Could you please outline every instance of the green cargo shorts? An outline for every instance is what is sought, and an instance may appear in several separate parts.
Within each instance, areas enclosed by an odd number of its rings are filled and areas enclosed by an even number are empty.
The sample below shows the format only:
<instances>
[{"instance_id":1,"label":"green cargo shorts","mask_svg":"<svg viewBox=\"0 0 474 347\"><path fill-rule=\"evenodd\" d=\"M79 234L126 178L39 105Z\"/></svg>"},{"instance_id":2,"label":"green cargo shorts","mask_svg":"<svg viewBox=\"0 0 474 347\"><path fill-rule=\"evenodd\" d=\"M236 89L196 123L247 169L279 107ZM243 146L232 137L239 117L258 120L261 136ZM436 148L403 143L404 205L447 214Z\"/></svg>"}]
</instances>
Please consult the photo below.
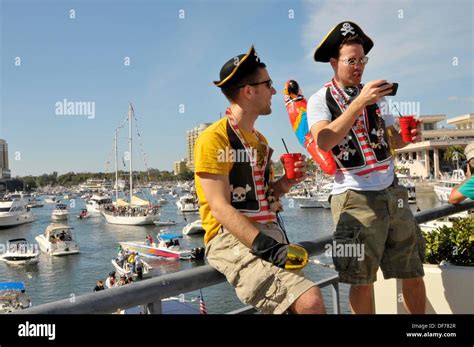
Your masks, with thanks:
<instances>
[{"instance_id":1,"label":"green cargo shorts","mask_svg":"<svg viewBox=\"0 0 474 347\"><path fill-rule=\"evenodd\" d=\"M359 191L349 190L343 193L331 196L331 208L335 229L332 247L333 261L341 282L357 285L366 285L375 282L377 270L380 266L385 279L392 278L408 279L424 276L423 266L425 243L422 233L409 207L407 189L395 184L381 191Z\"/></svg>"}]
</instances>

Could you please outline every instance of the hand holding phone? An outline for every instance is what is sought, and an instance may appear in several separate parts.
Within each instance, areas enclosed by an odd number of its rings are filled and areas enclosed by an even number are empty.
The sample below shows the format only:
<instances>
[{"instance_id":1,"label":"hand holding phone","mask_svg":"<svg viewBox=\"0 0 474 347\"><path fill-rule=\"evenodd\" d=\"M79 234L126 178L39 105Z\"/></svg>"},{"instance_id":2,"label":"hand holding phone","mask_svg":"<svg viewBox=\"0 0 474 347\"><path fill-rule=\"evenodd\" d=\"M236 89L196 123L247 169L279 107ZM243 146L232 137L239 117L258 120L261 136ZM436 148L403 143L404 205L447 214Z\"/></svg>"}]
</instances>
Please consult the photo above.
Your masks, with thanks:
<instances>
[{"instance_id":1,"label":"hand holding phone","mask_svg":"<svg viewBox=\"0 0 474 347\"><path fill-rule=\"evenodd\" d=\"M385 96L395 96L397 92L398 88L398 83L392 83L393 84L391 88L393 90L390 93ZM383 84L379 86L381 87L391 83L388 82L385 83L383 83Z\"/></svg>"}]
</instances>

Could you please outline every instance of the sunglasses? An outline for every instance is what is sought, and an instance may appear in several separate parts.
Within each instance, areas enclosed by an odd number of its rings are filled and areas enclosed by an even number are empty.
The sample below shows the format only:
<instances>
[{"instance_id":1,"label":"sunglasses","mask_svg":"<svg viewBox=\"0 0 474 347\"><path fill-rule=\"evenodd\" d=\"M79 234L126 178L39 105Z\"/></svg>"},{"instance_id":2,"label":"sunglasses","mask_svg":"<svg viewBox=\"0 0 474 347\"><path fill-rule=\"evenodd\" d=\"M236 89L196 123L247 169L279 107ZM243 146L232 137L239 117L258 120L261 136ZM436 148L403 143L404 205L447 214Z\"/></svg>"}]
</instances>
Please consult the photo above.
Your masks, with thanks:
<instances>
[{"instance_id":1,"label":"sunglasses","mask_svg":"<svg viewBox=\"0 0 474 347\"><path fill-rule=\"evenodd\" d=\"M244 85L239 86L236 88L241 88L247 85L252 86L254 86L262 84L266 84L269 89L271 89L273 86L273 81L270 79L267 80L259 82L252 83L248 83Z\"/></svg>"},{"instance_id":2,"label":"sunglasses","mask_svg":"<svg viewBox=\"0 0 474 347\"><path fill-rule=\"evenodd\" d=\"M356 64L365 65L368 63L369 58L367 56L360 59L354 58L349 58L339 59L347 66L355 66Z\"/></svg>"}]
</instances>

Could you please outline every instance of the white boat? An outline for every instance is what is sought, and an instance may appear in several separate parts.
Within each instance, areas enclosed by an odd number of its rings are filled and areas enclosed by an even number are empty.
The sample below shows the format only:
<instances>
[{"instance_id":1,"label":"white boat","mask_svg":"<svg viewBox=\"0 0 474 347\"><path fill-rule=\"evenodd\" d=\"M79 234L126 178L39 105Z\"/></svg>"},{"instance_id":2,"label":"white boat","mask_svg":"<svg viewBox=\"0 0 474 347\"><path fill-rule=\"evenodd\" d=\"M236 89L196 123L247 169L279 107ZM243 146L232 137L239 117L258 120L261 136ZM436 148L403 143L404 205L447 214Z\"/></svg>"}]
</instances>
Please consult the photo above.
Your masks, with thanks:
<instances>
[{"instance_id":1,"label":"white boat","mask_svg":"<svg viewBox=\"0 0 474 347\"><path fill-rule=\"evenodd\" d=\"M0 199L0 228L12 227L23 224L33 222L35 217L27 206L27 202L18 194L13 194Z\"/></svg>"},{"instance_id":2,"label":"white boat","mask_svg":"<svg viewBox=\"0 0 474 347\"><path fill-rule=\"evenodd\" d=\"M6 252L0 255L0 260L4 261L10 264L21 265L37 264L39 256L39 252L38 245L34 244L30 244L23 238L19 238L17 239L13 239L8 241L7 245Z\"/></svg>"},{"instance_id":3,"label":"white boat","mask_svg":"<svg viewBox=\"0 0 474 347\"><path fill-rule=\"evenodd\" d=\"M422 231L429 232L433 231L444 226L449 227L449 228L453 226L453 222L457 220L462 218L466 218L472 215L474 215L472 212L468 211L465 211L457 213L447 216L434 220L419 224L420 227Z\"/></svg>"},{"instance_id":4,"label":"white boat","mask_svg":"<svg viewBox=\"0 0 474 347\"><path fill-rule=\"evenodd\" d=\"M180 235L162 233L157 235L157 240L151 244L147 244L147 242L137 241L119 242L123 249L127 249L130 251L136 252L141 255L147 257L169 258L186 260L197 259L202 259L204 256L204 248L194 248L191 250L182 249L179 241Z\"/></svg>"},{"instance_id":5,"label":"white boat","mask_svg":"<svg viewBox=\"0 0 474 347\"><path fill-rule=\"evenodd\" d=\"M199 205L195 196L188 194L185 195L181 197L180 197L176 204L180 212L198 212L199 210Z\"/></svg>"},{"instance_id":6,"label":"white boat","mask_svg":"<svg viewBox=\"0 0 474 347\"><path fill-rule=\"evenodd\" d=\"M178 224L176 222L176 221L169 219L166 221L155 221L154 224L158 226L170 226Z\"/></svg>"},{"instance_id":7,"label":"white boat","mask_svg":"<svg viewBox=\"0 0 474 347\"><path fill-rule=\"evenodd\" d=\"M55 256L61 256L66 255L75 254L79 253L79 247L74 238L72 233L73 228L67 225L54 223L48 226L43 234L39 235L35 238L39 246L41 251L49 254Z\"/></svg>"},{"instance_id":8,"label":"white boat","mask_svg":"<svg viewBox=\"0 0 474 347\"><path fill-rule=\"evenodd\" d=\"M31 306L31 301L29 297L25 294L25 286L23 282L0 282L0 314L11 313L18 310L25 309Z\"/></svg>"},{"instance_id":9,"label":"white boat","mask_svg":"<svg viewBox=\"0 0 474 347\"><path fill-rule=\"evenodd\" d=\"M448 202L452 189L457 185L461 183L465 180L465 175L462 169L453 170L452 176L448 179L440 180L436 183L434 187L434 191L438 199L443 203Z\"/></svg>"},{"instance_id":10,"label":"white boat","mask_svg":"<svg viewBox=\"0 0 474 347\"><path fill-rule=\"evenodd\" d=\"M52 197L48 197L44 199L45 203L51 204L55 203L59 202L58 201L57 197L53 196Z\"/></svg>"},{"instance_id":11,"label":"white boat","mask_svg":"<svg viewBox=\"0 0 474 347\"><path fill-rule=\"evenodd\" d=\"M58 203L52 213L51 219L54 221L67 220L69 216L69 213L68 208L66 204Z\"/></svg>"},{"instance_id":12,"label":"white boat","mask_svg":"<svg viewBox=\"0 0 474 347\"><path fill-rule=\"evenodd\" d=\"M109 195L102 195L94 194L93 196L86 201L86 207L87 211L91 214L100 214L101 212L102 207L113 202Z\"/></svg>"},{"instance_id":13,"label":"white boat","mask_svg":"<svg viewBox=\"0 0 474 347\"><path fill-rule=\"evenodd\" d=\"M116 180L115 184L116 190L116 202L115 206L105 206L101 212L107 223L122 225L152 225L156 221L158 221L160 216L159 209L157 206L152 206L149 202L133 196L133 188L132 149L132 119L135 117L133 108L131 104L129 104L128 114L129 130L129 151L130 155L129 160L129 190L130 202L126 202L122 200L123 204L119 204L120 200L118 197L118 177L117 140L119 127L116 129L115 134L114 148L115 156L115 166Z\"/></svg>"},{"instance_id":14,"label":"white boat","mask_svg":"<svg viewBox=\"0 0 474 347\"><path fill-rule=\"evenodd\" d=\"M291 199L297 203L300 208L321 208L323 207L319 201L317 196L313 196L313 195L308 193L307 195L296 195L291 197Z\"/></svg>"},{"instance_id":15,"label":"white boat","mask_svg":"<svg viewBox=\"0 0 474 347\"><path fill-rule=\"evenodd\" d=\"M183 235L189 235L193 234L204 233L205 231L203 228L201 219L199 219L195 221L187 224L183 229L182 231Z\"/></svg>"},{"instance_id":16,"label":"white boat","mask_svg":"<svg viewBox=\"0 0 474 347\"><path fill-rule=\"evenodd\" d=\"M108 223L112 224L125 225L151 225L158 221L160 216L159 210L155 207L149 208L136 208L130 207L123 211L119 209L111 210L104 210L102 214Z\"/></svg>"},{"instance_id":17,"label":"white boat","mask_svg":"<svg viewBox=\"0 0 474 347\"><path fill-rule=\"evenodd\" d=\"M114 267L120 276L121 275L130 276L131 274L133 278L139 277L137 276L139 275L135 272L132 273L130 264L129 263L124 261L124 267L120 266L117 262L117 259L112 259L111 262ZM151 270L154 268L146 262L144 260L140 259L140 260L142 264L143 273L143 277L151 277Z\"/></svg>"}]
</instances>

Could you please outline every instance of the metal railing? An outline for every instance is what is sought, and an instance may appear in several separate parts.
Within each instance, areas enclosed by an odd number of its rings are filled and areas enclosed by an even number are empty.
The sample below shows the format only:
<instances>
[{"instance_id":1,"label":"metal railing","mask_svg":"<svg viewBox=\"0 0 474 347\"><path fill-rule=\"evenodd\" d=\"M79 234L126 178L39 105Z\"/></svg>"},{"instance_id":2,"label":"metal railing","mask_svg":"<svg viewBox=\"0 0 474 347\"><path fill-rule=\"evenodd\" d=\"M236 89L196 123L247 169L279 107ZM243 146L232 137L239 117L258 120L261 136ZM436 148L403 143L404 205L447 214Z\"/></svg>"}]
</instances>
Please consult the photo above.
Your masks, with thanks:
<instances>
[{"instance_id":1,"label":"metal railing","mask_svg":"<svg viewBox=\"0 0 474 347\"><path fill-rule=\"evenodd\" d=\"M162 314L161 300L173 296L218 284L227 281L223 275L210 266L208 265L157 277L143 281L137 282L130 286L117 287L102 291L81 295L74 298L61 300L32 307L25 310L16 311L15 314L96 314L116 312L120 309L125 309L142 305L146 307L146 313L155 314ZM463 211L474 208L474 201L470 201L455 205L446 205L414 214L417 222L422 223ZM309 241L305 241L298 243L306 248L311 257L325 252L325 246L332 243L332 235ZM331 286L335 314L340 312L338 276L336 275L318 282L319 287ZM252 307L244 307L244 308L230 312L234 314L255 312Z\"/></svg>"}]
</instances>

